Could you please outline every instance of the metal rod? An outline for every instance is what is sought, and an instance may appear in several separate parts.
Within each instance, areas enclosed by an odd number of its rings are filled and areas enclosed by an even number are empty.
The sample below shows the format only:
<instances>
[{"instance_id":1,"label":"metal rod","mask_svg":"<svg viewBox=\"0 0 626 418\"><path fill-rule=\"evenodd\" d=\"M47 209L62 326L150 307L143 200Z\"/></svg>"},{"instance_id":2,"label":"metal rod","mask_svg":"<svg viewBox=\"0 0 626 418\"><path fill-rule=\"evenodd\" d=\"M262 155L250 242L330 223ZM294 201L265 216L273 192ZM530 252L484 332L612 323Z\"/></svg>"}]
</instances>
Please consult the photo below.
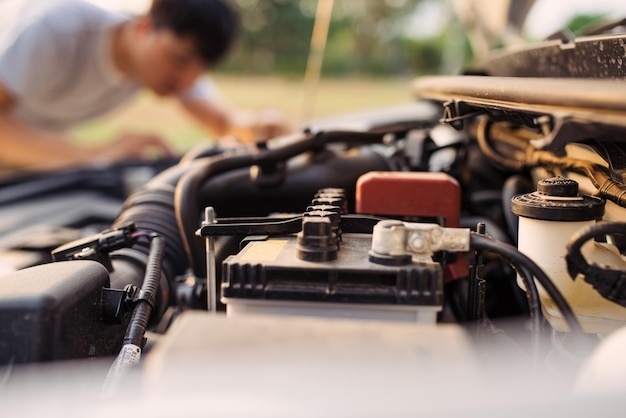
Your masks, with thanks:
<instances>
[{"instance_id":1,"label":"metal rod","mask_svg":"<svg viewBox=\"0 0 626 418\"><path fill-rule=\"evenodd\" d=\"M313 117L316 93L321 76L321 72L328 35L329 27L332 15L334 4L334 0L318 0L316 14L311 41L310 50L305 74L304 87L302 117L302 122L307 122Z\"/></svg>"},{"instance_id":2,"label":"metal rod","mask_svg":"<svg viewBox=\"0 0 626 418\"><path fill-rule=\"evenodd\" d=\"M206 239L206 251L207 273L207 299L208 312L217 312L217 285L216 268L215 245L215 237L209 235ZM205 218L203 224L206 225L212 224L216 222L215 212L213 207L207 207L205 210Z\"/></svg>"}]
</instances>

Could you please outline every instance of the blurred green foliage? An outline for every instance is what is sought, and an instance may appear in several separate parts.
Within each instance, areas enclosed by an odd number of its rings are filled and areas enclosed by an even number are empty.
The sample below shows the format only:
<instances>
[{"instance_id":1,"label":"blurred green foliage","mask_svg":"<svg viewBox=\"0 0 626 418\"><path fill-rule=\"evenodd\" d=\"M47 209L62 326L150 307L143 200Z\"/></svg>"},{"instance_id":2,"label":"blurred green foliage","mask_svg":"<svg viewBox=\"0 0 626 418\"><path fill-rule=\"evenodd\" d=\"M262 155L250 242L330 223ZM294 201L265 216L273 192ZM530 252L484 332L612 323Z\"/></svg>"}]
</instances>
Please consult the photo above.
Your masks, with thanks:
<instances>
[{"instance_id":1,"label":"blurred green foliage","mask_svg":"<svg viewBox=\"0 0 626 418\"><path fill-rule=\"evenodd\" d=\"M323 75L339 76L346 75L411 75L427 73L438 73L448 69L441 69L445 61L443 54L449 36L463 36L461 31L450 35L447 31L449 22L444 22L434 33L416 35L416 25L424 24L419 19L420 5L430 3L444 10L446 2L435 2L431 0L335 0L322 69ZM317 4L317 0L234 0L240 11L243 29L236 47L222 68L232 73L302 75L306 68Z\"/></svg>"}]
</instances>

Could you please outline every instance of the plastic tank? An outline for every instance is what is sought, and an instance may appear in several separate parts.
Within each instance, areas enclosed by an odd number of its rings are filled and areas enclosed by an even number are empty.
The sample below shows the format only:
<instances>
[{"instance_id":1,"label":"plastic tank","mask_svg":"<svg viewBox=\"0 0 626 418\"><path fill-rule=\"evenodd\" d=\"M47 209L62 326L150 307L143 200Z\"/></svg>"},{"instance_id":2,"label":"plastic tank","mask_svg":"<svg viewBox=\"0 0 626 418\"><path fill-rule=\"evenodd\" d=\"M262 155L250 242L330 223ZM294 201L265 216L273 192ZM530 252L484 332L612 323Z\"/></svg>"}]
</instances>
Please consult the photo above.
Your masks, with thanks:
<instances>
[{"instance_id":1,"label":"plastic tank","mask_svg":"<svg viewBox=\"0 0 626 418\"><path fill-rule=\"evenodd\" d=\"M608 333L626 324L626 309L604 298L589 284L582 280L572 280L568 273L565 260L566 246L571 237L580 229L595 223L604 214L604 202L598 198L578 195L578 183L569 179L557 177L538 181L537 192L516 196L512 200L512 210L519 218L519 235L518 248L540 266L553 281L570 304L586 332L603 334ZM585 258L594 262L626 269L626 264L618 254L602 244L590 241L582 248ZM569 331L560 313L551 299L542 288L538 285L544 316L557 331ZM520 278L517 283L524 288Z\"/></svg>"}]
</instances>

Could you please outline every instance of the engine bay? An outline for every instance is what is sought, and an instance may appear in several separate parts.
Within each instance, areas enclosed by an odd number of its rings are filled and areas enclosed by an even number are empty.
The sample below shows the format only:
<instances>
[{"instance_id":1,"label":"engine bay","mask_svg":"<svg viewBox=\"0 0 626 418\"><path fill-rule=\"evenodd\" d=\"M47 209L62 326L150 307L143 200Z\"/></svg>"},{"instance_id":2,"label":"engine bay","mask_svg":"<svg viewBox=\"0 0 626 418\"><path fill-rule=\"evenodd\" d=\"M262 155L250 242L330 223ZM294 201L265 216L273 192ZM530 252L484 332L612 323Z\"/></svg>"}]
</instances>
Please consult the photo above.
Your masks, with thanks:
<instances>
[{"instance_id":1,"label":"engine bay","mask_svg":"<svg viewBox=\"0 0 626 418\"><path fill-rule=\"evenodd\" d=\"M420 77L410 86L417 100L409 105L313 124L295 134L233 149L210 145L192 150L181 159L4 179L0 193L0 397L16 414L34 390L45 400L41 407L57 408L72 397L77 404L65 410L68 416L79 415L85 406L97 401L95 416L112 413L120 406L137 413L199 415L404 415L420 412L444 417L469 412L513 416L539 411L576 414L615 411L623 394L625 371L618 356L626 345L626 195L625 168L626 93L622 66L624 35L598 35L574 41L552 41L532 49L501 56L481 68L482 75ZM550 57L528 73L528 57ZM592 52L594 66L583 72L581 60Z\"/></svg>"}]
</instances>

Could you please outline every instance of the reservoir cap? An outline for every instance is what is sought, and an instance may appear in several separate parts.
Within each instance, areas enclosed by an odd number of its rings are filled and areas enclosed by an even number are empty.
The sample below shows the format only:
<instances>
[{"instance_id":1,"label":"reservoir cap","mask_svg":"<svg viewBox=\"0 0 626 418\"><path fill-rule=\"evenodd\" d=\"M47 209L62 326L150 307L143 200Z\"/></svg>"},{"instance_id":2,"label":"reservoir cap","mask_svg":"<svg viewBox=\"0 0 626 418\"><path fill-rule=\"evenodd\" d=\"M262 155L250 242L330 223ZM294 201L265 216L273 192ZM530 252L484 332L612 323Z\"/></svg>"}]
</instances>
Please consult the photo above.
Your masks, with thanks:
<instances>
[{"instance_id":1,"label":"reservoir cap","mask_svg":"<svg viewBox=\"0 0 626 418\"><path fill-rule=\"evenodd\" d=\"M578 183L573 180L561 177L552 177L554 178L543 179L538 182L537 191L528 194L513 196L512 201L512 210L515 215L530 218L543 220L569 222L574 221L587 221L600 219L603 215L605 202L599 198L578 194Z\"/></svg>"}]
</instances>

